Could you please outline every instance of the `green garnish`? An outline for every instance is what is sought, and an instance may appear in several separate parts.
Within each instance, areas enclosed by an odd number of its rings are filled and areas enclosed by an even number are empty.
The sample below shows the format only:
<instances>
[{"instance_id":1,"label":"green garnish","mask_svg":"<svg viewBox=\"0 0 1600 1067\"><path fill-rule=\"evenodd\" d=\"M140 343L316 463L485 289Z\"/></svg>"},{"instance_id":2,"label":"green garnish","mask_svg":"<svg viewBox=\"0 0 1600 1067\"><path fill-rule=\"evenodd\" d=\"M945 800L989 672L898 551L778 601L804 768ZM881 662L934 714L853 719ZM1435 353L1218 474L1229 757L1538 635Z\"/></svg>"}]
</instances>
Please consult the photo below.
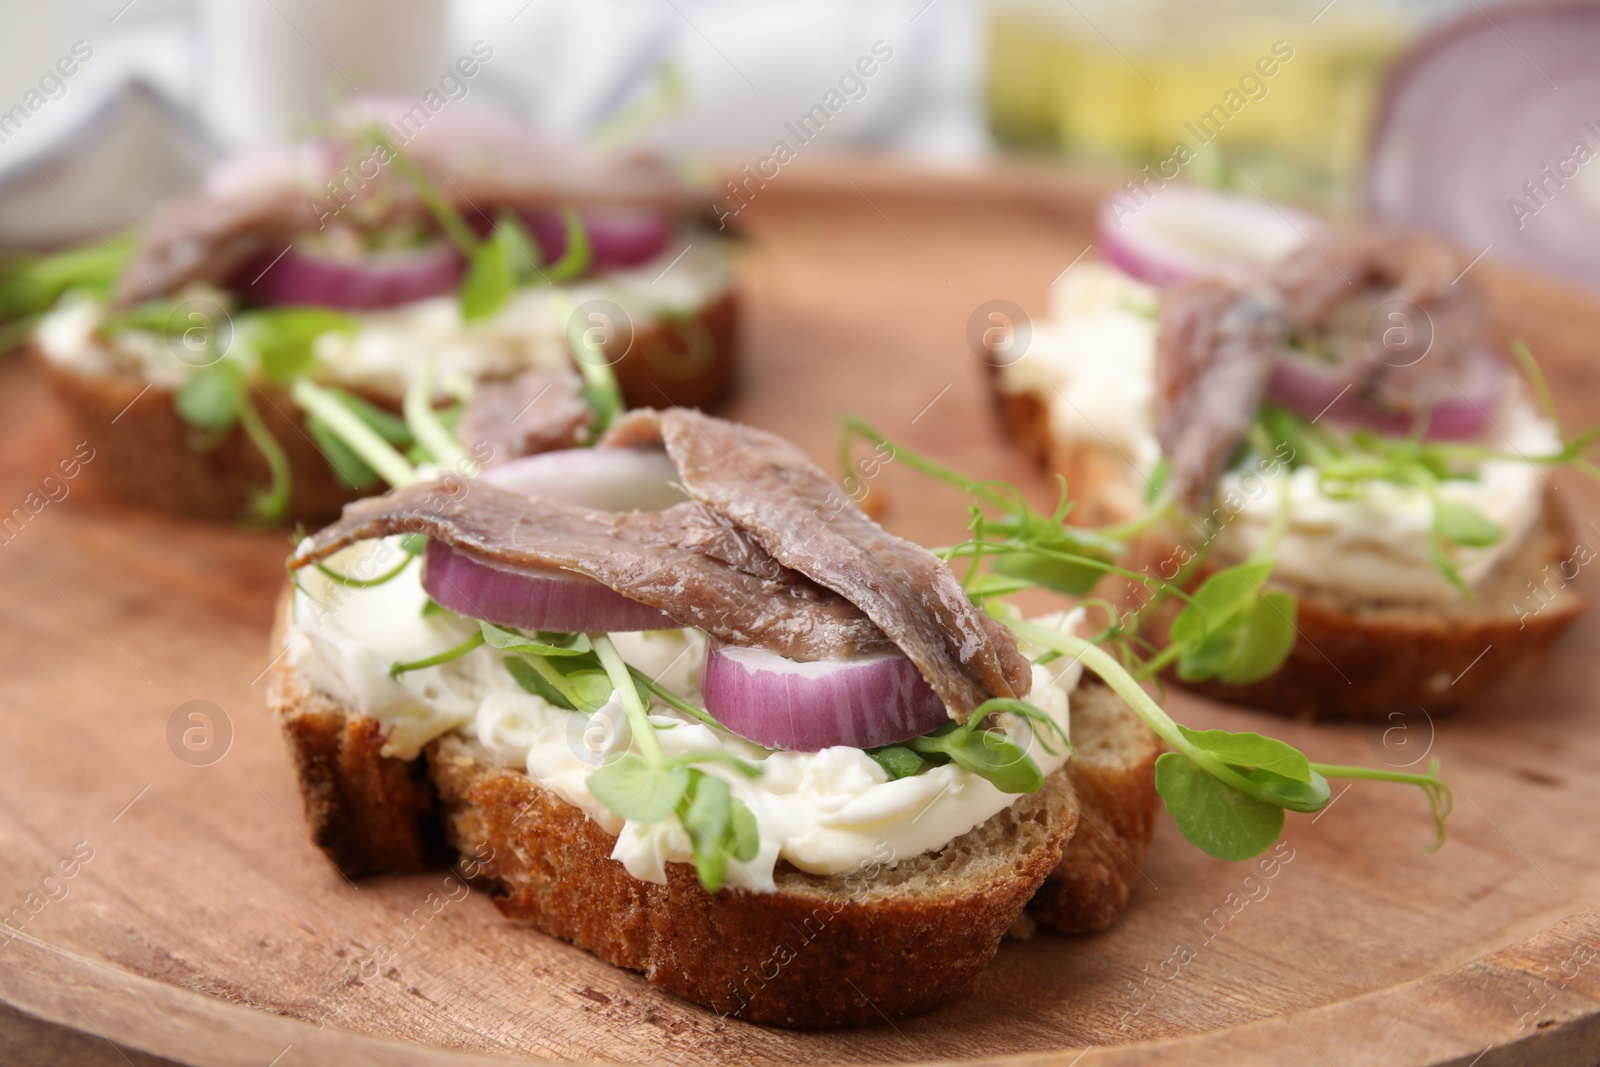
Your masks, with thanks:
<instances>
[{"instance_id":1,"label":"green garnish","mask_svg":"<svg viewBox=\"0 0 1600 1067\"><path fill-rule=\"evenodd\" d=\"M1005 622L1020 638L1079 660L1115 691L1173 751L1158 758L1156 784L1165 805L1187 839L1211 855L1233 860L1247 859L1269 848L1282 833L1284 811L1317 812L1330 801L1327 778L1358 778L1416 785L1425 791L1436 824L1435 848L1442 847L1452 796L1448 786L1438 778L1436 762L1425 776L1381 769L1353 768L1312 763L1291 745L1258 734L1191 730L1176 723L1115 659L1088 640L1045 626L1012 618Z\"/></svg>"},{"instance_id":2,"label":"green garnish","mask_svg":"<svg viewBox=\"0 0 1600 1067\"><path fill-rule=\"evenodd\" d=\"M995 698L976 707L964 724L946 723L928 733L899 743L866 751L893 780L914 775L925 765L937 766L952 763L984 779L1003 792L1017 794L1034 792L1043 785L1044 775L1027 751L1003 733L982 726L994 714L1009 713L1054 734L1070 753L1071 741L1056 721L1028 702L1009 698ZM1041 731L1035 735L1044 749L1054 755L1058 751Z\"/></svg>"},{"instance_id":3,"label":"green garnish","mask_svg":"<svg viewBox=\"0 0 1600 1067\"><path fill-rule=\"evenodd\" d=\"M585 780L590 792L604 805L625 818L648 823L675 815L690 837L695 867L702 886L710 893L722 889L728 859L754 860L760 846L756 819L743 802L732 796L727 783L691 765L716 761L749 777L759 776L761 769L722 752L692 752L666 758L629 670L608 636L596 634L589 637L607 672L627 716L638 751L629 750L603 764Z\"/></svg>"},{"instance_id":4,"label":"green garnish","mask_svg":"<svg viewBox=\"0 0 1600 1067\"><path fill-rule=\"evenodd\" d=\"M291 395L298 405L321 426L319 432L342 443L347 449L346 463L353 458L393 486L407 485L416 480L416 470L385 436L385 425L380 421L370 421L370 407L350 402L355 398L341 390L319 385L302 376L291 385ZM336 463L335 471L342 470Z\"/></svg>"},{"instance_id":5,"label":"green garnish","mask_svg":"<svg viewBox=\"0 0 1600 1067\"><path fill-rule=\"evenodd\" d=\"M1034 659L1037 664L1068 656L1099 676L1174 750L1158 758L1156 788L1186 838L1209 854L1229 859L1245 859L1267 849L1281 835L1285 811L1316 812L1329 802L1328 778L1360 778L1420 786L1427 797L1436 822L1436 847L1442 845L1452 795L1433 767L1428 774L1314 764L1290 745L1258 734L1191 730L1173 721L1139 681L1174 663L1184 681L1214 678L1238 684L1268 676L1279 669L1296 641L1294 598L1266 587L1287 522L1287 492L1258 553L1247 562L1215 572L1191 595L1181 587L1200 560L1196 558L1170 582L1110 563L1124 553L1126 539L1156 524L1170 509L1164 494L1157 492L1148 511L1119 526L1094 531L1063 526L1071 507L1063 483L1058 507L1047 517L1031 510L1014 486L975 480L896 445L896 460L971 495L970 540L939 551L946 559L970 559L963 583L970 597L1010 628L1022 640L1047 651ZM1035 587L1081 596L1103 574L1118 574L1151 586L1157 598L1128 616L1100 601L1113 621L1092 639L1026 620L997 598ZM918 773L924 764L951 760L1001 786L1037 786L1020 761L1008 762L972 746L981 717L977 713L963 726L945 725L926 736L869 752L892 779ZM1142 616L1168 596L1186 602L1169 630L1169 645L1142 662L1135 645ZM888 440L859 420L845 420L843 453L848 471L849 441L857 437L883 445ZM991 560L988 571L976 568L982 559Z\"/></svg>"},{"instance_id":6,"label":"green garnish","mask_svg":"<svg viewBox=\"0 0 1600 1067\"><path fill-rule=\"evenodd\" d=\"M431 656L417 660L396 662L391 665L388 672L391 678L397 678L400 674L412 671L441 665L462 657L485 644L485 635L481 631L472 634L457 645Z\"/></svg>"}]
</instances>

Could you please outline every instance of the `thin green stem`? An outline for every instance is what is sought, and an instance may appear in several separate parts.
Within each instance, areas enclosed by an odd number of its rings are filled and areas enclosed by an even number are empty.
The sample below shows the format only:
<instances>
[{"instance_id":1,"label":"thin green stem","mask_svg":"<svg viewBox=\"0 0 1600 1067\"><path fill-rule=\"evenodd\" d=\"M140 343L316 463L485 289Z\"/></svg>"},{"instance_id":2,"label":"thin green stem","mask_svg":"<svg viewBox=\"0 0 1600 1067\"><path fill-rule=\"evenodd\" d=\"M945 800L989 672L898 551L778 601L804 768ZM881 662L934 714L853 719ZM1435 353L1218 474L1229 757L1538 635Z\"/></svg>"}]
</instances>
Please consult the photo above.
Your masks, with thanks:
<instances>
[{"instance_id":1,"label":"thin green stem","mask_svg":"<svg viewBox=\"0 0 1600 1067\"><path fill-rule=\"evenodd\" d=\"M1137 680L1142 681L1150 678L1158 674L1174 661L1181 657L1184 650L1181 645L1171 644L1154 657L1147 661L1133 676Z\"/></svg>"},{"instance_id":2,"label":"thin green stem","mask_svg":"<svg viewBox=\"0 0 1600 1067\"><path fill-rule=\"evenodd\" d=\"M291 396L301 408L317 418L332 431L374 471L392 486L399 487L417 481L416 469L391 445L347 407L329 390L303 377L295 380L291 388Z\"/></svg>"},{"instance_id":3,"label":"thin green stem","mask_svg":"<svg viewBox=\"0 0 1600 1067\"><path fill-rule=\"evenodd\" d=\"M643 756L652 766L658 766L663 762L664 754L629 670L608 635L601 632L587 635L623 706Z\"/></svg>"},{"instance_id":4,"label":"thin green stem","mask_svg":"<svg viewBox=\"0 0 1600 1067\"><path fill-rule=\"evenodd\" d=\"M1330 779L1337 778L1384 781L1423 786L1443 784L1436 776L1367 767L1311 763L1311 769Z\"/></svg>"},{"instance_id":5,"label":"thin green stem","mask_svg":"<svg viewBox=\"0 0 1600 1067\"><path fill-rule=\"evenodd\" d=\"M254 510L261 519L270 522L280 521L287 513L291 488L291 471L288 458L281 444L268 430L247 393L241 397L239 408L239 421L249 439L267 463L271 482L266 490L259 491L253 503Z\"/></svg>"},{"instance_id":6,"label":"thin green stem","mask_svg":"<svg viewBox=\"0 0 1600 1067\"><path fill-rule=\"evenodd\" d=\"M477 250L479 243L476 235L454 206L421 171L379 127L374 125L368 131L373 143L382 147L390 154L392 163L412 187L415 193L439 224L442 230L462 254L470 259Z\"/></svg>"},{"instance_id":7,"label":"thin green stem","mask_svg":"<svg viewBox=\"0 0 1600 1067\"><path fill-rule=\"evenodd\" d=\"M434 359L429 356L421 360L405 393L403 407L406 423L416 440L433 458L439 465L458 470L465 474L475 474L476 470L465 451L440 421L433 407Z\"/></svg>"},{"instance_id":8,"label":"thin green stem","mask_svg":"<svg viewBox=\"0 0 1600 1067\"><path fill-rule=\"evenodd\" d=\"M913 469L942 481L986 502L1009 511L1015 511L1016 501L988 487L986 483L970 478L951 468L894 444L864 421L854 416L847 416L841 421L845 431L856 435L874 444L892 448L897 462L903 462Z\"/></svg>"},{"instance_id":9,"label":"thin green stem","mask_svg":"<svg viewBox=\"0 0 1600 1067\"><path fill-rule=\"evenodd\" d=\"M1192 744L1180 731L1177 724L1143 688L1137 680L1110 655L1084 638L1037 624L1016 620L1005 620L1005 624L1020 637L1079 660L1129 705L1163 741L1214 777L1250 796L1281 806L1278 800L1270 795L1257 784L1234 770L1211 753Z\"/></svg>"},{"instance_id":10,"label":"thin green stem","mask_svg":"<svg viewBox=\"0 0 1600 1067\"><path fill-rule=\"evenodd\" d=\"M342 574L320 562L315 564L316 569L330 579L348 588L359 589L373 588L385 584L403 572L415 559L414 554L408 553L399 563L389 570L373 578L363 579Z\"/></svg>"},{"instance_id":11,"label":"thin green stem","mask_svg":"<svg viewBox=\"0 0 1600 1067\"><path fill-rule=\"evenodd\" d=\"M413 661L395 662L389 669L389 676L393 678L410 671L441 665L465 655L485 643L484 634L480 631L474 633L458 645L429 657Z\"/></svg>"},{"instance_id":12,"label":"thin green stem","mask_svg":"<svg viewBox=\"0 0 1600 1067\"><path fill-rule=\"evenodd\" d=\"M695 706L651 678L642 671L629 665L629 669L635 680L646 686L652 695L672 707L705 725L724 732L730 732L705 710Z\"/></svg>"}]
</instances>

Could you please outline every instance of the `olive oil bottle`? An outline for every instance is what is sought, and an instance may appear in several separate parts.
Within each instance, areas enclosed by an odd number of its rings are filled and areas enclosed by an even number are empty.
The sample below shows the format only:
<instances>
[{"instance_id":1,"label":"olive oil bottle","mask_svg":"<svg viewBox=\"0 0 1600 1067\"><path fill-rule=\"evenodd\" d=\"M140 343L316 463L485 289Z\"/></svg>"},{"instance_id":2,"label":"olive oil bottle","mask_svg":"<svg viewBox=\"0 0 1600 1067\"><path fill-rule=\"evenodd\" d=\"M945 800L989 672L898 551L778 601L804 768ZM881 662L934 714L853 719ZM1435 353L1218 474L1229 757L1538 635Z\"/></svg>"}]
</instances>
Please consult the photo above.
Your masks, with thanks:
<instances>
[{"instance_id":1,"label":"olive oil bottle","mask_svg":"<svg viewBox=\"0 0 1600 1067\"><path fill-rule=\"evenodd\" d=\"M1329 5L1245 0L1207 4L1165 0L989 0L987 100L990 130L1003 146L1063 153L1068 158L1144 166L1163 176L1225 184L1246 179L1268 194L1340 209L1353 202L1377 93L1384 71L1410 35L1412 20L1402 7L1365 0L1335 0Z\"/></svg>"}]
</instances>

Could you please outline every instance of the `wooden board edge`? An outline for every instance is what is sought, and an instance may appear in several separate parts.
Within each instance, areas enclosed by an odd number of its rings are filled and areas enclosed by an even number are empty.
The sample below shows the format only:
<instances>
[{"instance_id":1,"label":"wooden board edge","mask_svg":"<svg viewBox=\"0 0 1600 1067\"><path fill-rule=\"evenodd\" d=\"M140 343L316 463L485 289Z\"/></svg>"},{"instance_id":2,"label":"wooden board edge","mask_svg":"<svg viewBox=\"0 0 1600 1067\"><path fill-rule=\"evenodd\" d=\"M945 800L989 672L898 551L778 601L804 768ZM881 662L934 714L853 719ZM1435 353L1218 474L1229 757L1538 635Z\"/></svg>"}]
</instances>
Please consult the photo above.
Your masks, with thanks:
<instances>
[{"instance_id":1,"label":"wooden board edge","mask_svg":"<svg viewBox=\"0 0 1600 1067\"><path fill-rule=\"evenodd\" d=\"M1060 1064L1066 1054L1080 1054L1083 1067L1151 1067L1202 1062L1273 1065L1285 1062L1391 1062L1446 1067L1519 1067L1536 1064L1593 1063L1600 1052L1600 906L1595 906L1527 939L1443 973L1319 1008L1269 1017L1220 1030L1161 1041L1035 1053L987 1061L1025 1067ZM0 1001L24 1016L101 1038L120 1047L198 1067L259 1067L293 1047L305 1062L335 1062L352 1067L537 1064L552 1067L554 1061L466 1053L380 1038L267 1013L123 971L18 933L0 953ZM20 1061L23 1067L57 1062L51 1049L41 1048L42 1059Z\"/></svg>"},{"instance_id":2,"label":"wooden board edge","mask_svg":"<svg viewBox=\"0 0 1600 1067\"><path fill-rule=\"evenodd\" d=\"M353 1067L560 1067L552 1062L465 1052L381 1038L274 1014L139 976L47 943L25 933L9 932L12 939L0 948L0 1003L30 1020L32 1026L71 1029L112 1046L194 1067L261 1067L294 1050L297 1063L336 1063ZM60 1062L55 1045L42 1045L25 1053L17 1067L51 1067Z\"/></svg>"}]
</instances>

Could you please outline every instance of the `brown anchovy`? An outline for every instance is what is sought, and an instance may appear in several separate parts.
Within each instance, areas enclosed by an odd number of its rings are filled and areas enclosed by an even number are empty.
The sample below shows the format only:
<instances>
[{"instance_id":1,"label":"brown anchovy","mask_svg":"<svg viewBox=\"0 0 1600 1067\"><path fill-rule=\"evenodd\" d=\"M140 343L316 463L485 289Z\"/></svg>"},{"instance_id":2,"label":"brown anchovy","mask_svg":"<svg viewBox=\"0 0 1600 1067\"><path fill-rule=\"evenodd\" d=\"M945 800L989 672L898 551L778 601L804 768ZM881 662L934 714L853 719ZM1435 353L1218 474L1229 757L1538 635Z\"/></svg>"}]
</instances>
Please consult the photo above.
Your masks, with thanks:
<instances>
[{"instance_id":1,"label":"brown anchovy","mask_svg":"<svg viewBox=\"0 0 1600 1067\"><path fill-rule=\"evenodd\" d=\"M1031 685L1031 669L1008 630L973 606L950 567L921 546L888 533L846 498L796 446L770 433L683 409L633 412L623 418L609 440L641 445L657 433L679 470L681 482L691 497L731 522L781 563L851 601L876 623L912 661L956 717L963 719L988 696L1026 695Z\"/></svg>"},{"instance_id":2,"label":"brown anchovy","mask_svg":"<svg viewBox=\"0 0 1600 1067\"><path fill-rule=\"evenodd\" d=\"M530 370L507 381L485 381L477 383L456 427L456 439L475 457L487 453L482 462L486 468L520 457L547 451L581 446L587 439L594 415L583 399L581 378L571 372L551 373Z\"/></svg>"},{"instance_id":3,"label":"brown anchovy","mask_svg":"<svg viewBox=\"0 0 1600 1067\"><path fill-rule=\"evenodd\" d=\"M1328 359L1330 372L1348 380L1366 402L1395 412L1419 413L1452 395L1463 365L1486 334L1481 294L1459 278L1466 263L1448 246L1424 236L1353 226L1287 255L1252 284L1205 277L1163 291L1156 351L1156 432L1170 467L1175 498L1185 509L1198 511L1255 416L1274 364L1291 341ZM1382 345L1391 321L1417 333L1427 355L1390 353Z\"/></svg>"},{"instance_id":4,"label":"brown anchovy","mask_svg":"<svg viewBox=\"0 0 1600 1067\"><path fill-rule=\"evenodd\" d=\"M1465 363L1486 337L1485 298L1470 280L1460 277L1469 263L1449 245L1423 235L1351 226L1316 247L1305 245L1274 266L1271 278L1288 311L1291 333L1302 345L1323 352L1338 373L1353 384L1370 403L1389 410L1415 414L1453 396ZM1402 329L1412 348L1391 351L1385 340L1391 327Z\"/></svg>"},{"instance_id":5,"label":"brown anchovy","mask_svg":"<svg viewBox=\"0 0 1600 1067\"><path fill-rule=\"evenodd\" d=\"M191 193L164 206L145 227L140 245L118 282L113 302L120 307L172 293L197 280L226 287L244 268L281 253L295 238L321 231L329 221L368 233L399 225L433 226L431 214L393 162L353 174L348 166L324 186L287 174L241 191ZM648 208L688 216L709 216L708 198L687 188L661 161L637 154L598 156L576 147L568 151L530 145L476 145L420 136L404 145L403 154L471 224L490 225L499 208L533 209L599 207Z\"/></svg>"},{"instance_id":6,"label":"brown anchovy","mask_svg":"<svg viewBox=\"0 0 1600 1067\"><path fill-rule=\"evenodd\" d=\"M1171 490L1181 507L1194 512L1204 506L1213 484L1256 415L1275 358L1282 348L1286 324L1282 307L1270 290L1248 290L1222 279L1200 278L1164 292L1161 301L1155 368L1155 421L1157 435L1169 465Z\"/></svg>"},{"instance_id":7,"label":"brown anchovy","mask_svg":"<svg viewBox=\"0 0 1600 1067\"><path fill-rule=\"evenodd\" d=\"M347 505L341 519L311 537L289 561L292 568L307 566L361 540L416 532L476 556L519 568L550 568L585 575L634 600L659 609L680 622L737 645L761 647L800 661L888 652L893 646L880 629L852 603L780 564L732 525L698 503L683 503L661 512L604 512L517 494L482 481L452 475Z\"/></svg>"}]
</instances>

